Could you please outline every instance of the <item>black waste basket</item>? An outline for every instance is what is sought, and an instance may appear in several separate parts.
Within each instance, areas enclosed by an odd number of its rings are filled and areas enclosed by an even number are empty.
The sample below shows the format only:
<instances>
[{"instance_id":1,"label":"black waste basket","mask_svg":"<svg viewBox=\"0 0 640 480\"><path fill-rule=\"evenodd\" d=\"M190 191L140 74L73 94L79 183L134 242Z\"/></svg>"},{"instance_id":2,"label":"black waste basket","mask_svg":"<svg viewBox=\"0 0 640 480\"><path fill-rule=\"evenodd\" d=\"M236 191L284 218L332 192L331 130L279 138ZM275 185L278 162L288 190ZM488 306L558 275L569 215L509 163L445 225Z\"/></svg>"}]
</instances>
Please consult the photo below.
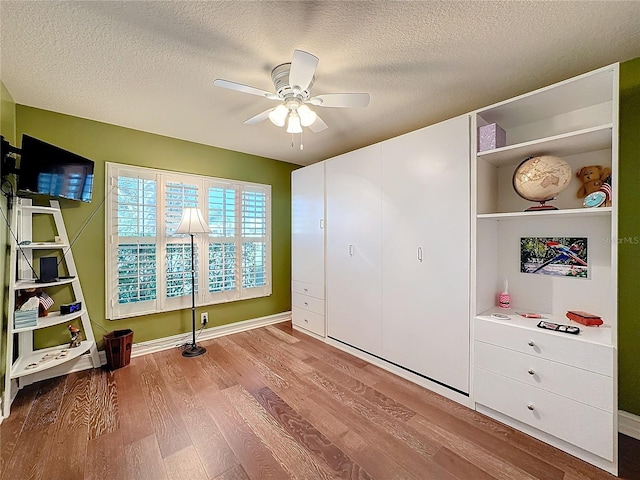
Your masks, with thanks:
<instances>
[{"instance_id":1,"label":"black waste basket","mask_svg":"<svg viewBox=\"0 0 640 480\"><path fill-rule=\"evenodd\" d=\"M130 363L133 335L133 331L129 329L119 330L107 333L103 336L107 361L107 366L111 371L125 366Z\"/></svg>"}]
</instances>

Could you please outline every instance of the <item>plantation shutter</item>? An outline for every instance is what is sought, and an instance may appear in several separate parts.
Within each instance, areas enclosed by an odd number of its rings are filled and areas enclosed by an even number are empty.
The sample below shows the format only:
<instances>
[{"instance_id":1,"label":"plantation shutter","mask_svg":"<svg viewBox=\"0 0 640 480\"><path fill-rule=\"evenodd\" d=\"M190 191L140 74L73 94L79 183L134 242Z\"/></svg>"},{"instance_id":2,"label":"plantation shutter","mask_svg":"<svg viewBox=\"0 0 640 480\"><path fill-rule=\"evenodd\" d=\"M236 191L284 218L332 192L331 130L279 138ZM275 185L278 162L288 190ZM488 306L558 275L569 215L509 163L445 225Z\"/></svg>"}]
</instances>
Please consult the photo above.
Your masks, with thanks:
<instances>
[{"instance_id":1,"label":"plantation shutter","mask_svg":"<svg viewBox=\"0 0 640 480\"><path fill-rule=\"evenodd\" d=\"M208 287L208 301L215 302L238 299L237 289L238 264L236 257L239 250L236 235L238 230L237 221L238 217L236 204L238 198L237 187L231 183L209 182L207 202L208 220L210 231L207 241L208 255L208 269L207 273Z\"/></svg>"},{"instance_id":2,"label":"plantation shutter","mask_svg":"<svg viewBox=\"0 0 640 480\"><path fill-rule=\"evenodd\" d=\"M191 276L191 237L187 234L176 234L176 230L180 222L183 209L189 207L200 207L198 200L200 187L196 182L185 182L166 178L164 184L164 264L162 270L164 277L162 283L165 287L164 308L169 309L191 306L192 283ZM194 259L195 271L199 273L199 252L198 243L200 239L198 234L194 238ZM195 274L195 291L198 296L199 274Z\"/></svg>"},{"instance_id":3,"label":"plantation shutter","mask_svg":"<svg viewBox=\"0 0 640 480\"><path fill-rule=\"evenodd\" d=\"M240 291L240 298L251 298L271 294L271 283L268 274L271 270L270 224L267 220L270 216L270 188L253 185L245 185L240 187L241 193L241 240L242 256L241 275L242 283Z\"/></svg>"},{"instance_id":4,"label":"plantation shutter","mask_svg":"<svg viewBox=\"0 0 640 480\"><path fill-rule=\"evenodd\" d=\"M110 191L109 202L111 215L107 216L107 281L106 286L108 318L119 318L153 312L157 310L158 295L157 282L157 179L155 174L116 168L109 165L107 172L107 186Z\"/></svg>"}]
</instances>

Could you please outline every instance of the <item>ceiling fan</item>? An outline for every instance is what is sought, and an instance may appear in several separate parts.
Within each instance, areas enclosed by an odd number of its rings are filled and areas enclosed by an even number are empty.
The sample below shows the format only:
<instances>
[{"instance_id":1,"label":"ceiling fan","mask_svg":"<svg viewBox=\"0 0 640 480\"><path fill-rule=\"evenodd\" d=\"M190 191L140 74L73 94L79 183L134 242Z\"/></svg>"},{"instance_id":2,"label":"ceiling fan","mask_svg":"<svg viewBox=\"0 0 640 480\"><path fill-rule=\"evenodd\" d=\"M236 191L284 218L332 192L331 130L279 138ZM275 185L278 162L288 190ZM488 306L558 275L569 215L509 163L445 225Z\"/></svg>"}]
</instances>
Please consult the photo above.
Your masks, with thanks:
<instances>
[{"instance_id":1,"label":"ceiling fan","mask_svg":"<svg viewBox=\"0 0 640 480\"><path fill-rule=\"evenodd\" d=\"M309 106L344 108L353 107L367 107L371 96L367 93L334 93L312 96L310 92L319 58L302 50L294 50L293 58L290 63L284 63L277 66L272 70L271 75L275 89L275 93L268 92L254 87L222 79L215 79L214 85L220 87L254 95L280 102L277 106L264 111L246 120L243 124L255 124L268 119L275 125L279 127L287 125L286 132L293 134L303 132L303 127L308 127L312 132L317 133L326 129L327 125Z\"/></svg>"}]
</instances>

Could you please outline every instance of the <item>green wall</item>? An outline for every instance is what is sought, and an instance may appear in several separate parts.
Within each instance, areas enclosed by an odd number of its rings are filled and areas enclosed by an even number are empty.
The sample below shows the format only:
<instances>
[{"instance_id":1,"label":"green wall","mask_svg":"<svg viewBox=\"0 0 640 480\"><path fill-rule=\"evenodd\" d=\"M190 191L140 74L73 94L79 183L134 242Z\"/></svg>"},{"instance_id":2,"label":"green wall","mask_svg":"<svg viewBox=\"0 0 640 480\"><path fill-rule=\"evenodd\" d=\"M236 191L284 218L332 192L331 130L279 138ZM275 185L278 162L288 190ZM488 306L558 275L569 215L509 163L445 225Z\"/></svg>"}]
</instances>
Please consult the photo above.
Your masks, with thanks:
<instances>
[{"instance_id":1,"label":"green wall","mask_svg":"<svg viewBox=\"0 0 640 480\"><path fill-rule=\"evenodd\" d=\"M619 353L619 409L640 416L640 293L639 289L640 267L640 57L621 64L620 75L620 132L619 155L619 223L618 235L619 247L619 333L618 337Z\"/></svg>"},{"instance_id":2,"label":"green wall","mask_svg":"<svg viewBox=\"0 0 640 480\"><path fill-rule=\"evenodd\" d=\"M101 341L105 331L129 328L133 330L136 343L191 331L191 310L187 309L114 321L105 320L105 233L104 206L100 205L105 193L105 162L114 162L268 184L272 186L272 249L273 293L267 297L199 307L197 313L209 311L209 327L285 312L291 310L290 244L291 232L290 201L290 173L299 166L288 163L152 134L25 106L16 105L16 124L18 137L25 133L91 159L95 161L94 196L91 204L62 200L61 204L69 238L74 239L78 231L95 209L99 210L73 246L73 253L86 302L97 340ZM35 340L36 347L43 347L69 341L65 326L57 326L37 333ZM57 292L56 300L64 298L65 292Z\"/></svg>"},{"instance_id":3,"label":"green wall","mask_svg":"<svg viewBox=\"0 0 640 480\"><path fill-rule=\"evenodd\" d=\"M0 222L0 248L4 251L0 256L0 272L2 272L0 278L0 314L2 319L0 331L0 397L4 392L6 365L5 343L8 315L5 310L8 280L8 275L6 271L6 260L8 256L8 232L3 218ZM15 146L15 117L16 107L13 99L2 81L0 81L0 133L10 144ZM0 208L7 216L7 202L4 196L0 194Z\"/></svg>"}]
</instances>

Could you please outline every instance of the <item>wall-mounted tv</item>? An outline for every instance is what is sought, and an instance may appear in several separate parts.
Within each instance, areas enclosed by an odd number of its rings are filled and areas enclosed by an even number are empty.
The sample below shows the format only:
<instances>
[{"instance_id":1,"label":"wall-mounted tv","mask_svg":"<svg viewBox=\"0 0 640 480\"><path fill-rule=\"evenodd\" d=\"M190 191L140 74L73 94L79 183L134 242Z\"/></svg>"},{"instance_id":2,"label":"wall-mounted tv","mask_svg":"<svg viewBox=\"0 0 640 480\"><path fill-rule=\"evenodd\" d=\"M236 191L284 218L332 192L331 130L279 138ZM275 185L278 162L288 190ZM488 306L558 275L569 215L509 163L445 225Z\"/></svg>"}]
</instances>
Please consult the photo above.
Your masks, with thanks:
<instances>
[{"instance_id":1,"label":"wall-mounted tv","mask_svg":"<svg viewBox=\"0 0 640 480\"><path fill-rule=\"evenodd\" d=\"M85 202L90 202L92 197L93 184L94 162L85 158L27 135L23 133L22 140L18 178L18 191L22 193L40 194Z\"/></svg>"}]
</instances>

